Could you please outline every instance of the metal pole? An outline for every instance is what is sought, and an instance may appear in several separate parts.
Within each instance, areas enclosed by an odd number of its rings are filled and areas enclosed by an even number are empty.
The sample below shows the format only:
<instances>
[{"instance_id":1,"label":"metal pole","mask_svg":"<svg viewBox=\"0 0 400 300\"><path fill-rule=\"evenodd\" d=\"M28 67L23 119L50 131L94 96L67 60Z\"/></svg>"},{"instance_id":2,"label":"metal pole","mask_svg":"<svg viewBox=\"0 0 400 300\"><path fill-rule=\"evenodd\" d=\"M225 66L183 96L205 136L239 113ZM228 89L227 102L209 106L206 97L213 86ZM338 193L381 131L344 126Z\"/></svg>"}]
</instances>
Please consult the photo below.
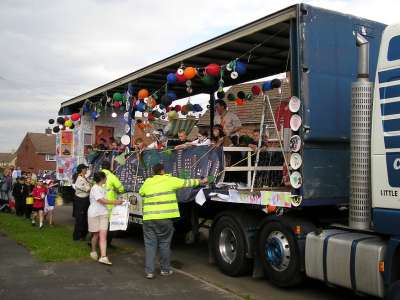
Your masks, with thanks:
<instances>
[{"instance_id":1,"label":"metal pole","mask_svg":"<svg viewBox=\"0 0 400 300\"><path fill-rule=\"evenodd\" d=\"M210 98L209 102L210 108L210 137L212 137L214 124L215 108L215 98L214 91L211 91L210 94Z\"/></svg>"},{"instance_id":2,"label":"metal pole","mask_svg":"<svg viewBox=\"0 0 400 300\"><path fill-rule=\"evenodd\" d=\"M260 125L259 135L259 139L257 149L256 159L254 167L253 177L251 183L251 192L253 192L256 174L259 161L260 148L261 148L263 134L264 128L264 123L266 107L266 97L268 97L268 95L264 95L263 100L263 107Z\"/></svg>"}]
</instances>

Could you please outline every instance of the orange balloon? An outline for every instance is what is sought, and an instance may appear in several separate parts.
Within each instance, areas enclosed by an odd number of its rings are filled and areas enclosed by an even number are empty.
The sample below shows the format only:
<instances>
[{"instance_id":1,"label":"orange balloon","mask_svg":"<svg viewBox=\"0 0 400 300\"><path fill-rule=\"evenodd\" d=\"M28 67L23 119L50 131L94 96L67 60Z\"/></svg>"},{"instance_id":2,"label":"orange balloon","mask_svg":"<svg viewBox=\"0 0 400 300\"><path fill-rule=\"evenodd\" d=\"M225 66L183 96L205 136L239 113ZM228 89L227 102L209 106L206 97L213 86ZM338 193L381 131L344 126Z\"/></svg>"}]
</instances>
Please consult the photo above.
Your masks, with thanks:
<instances>
[{"instance_id":1,"label":"orange balloon","mask_svg":"<svg viewBox=\"0 0 400 300\"><path fill-rule=\"evenodd\" d=\"M237 98L235 101L237 106L241 106L245 105L245 101L243 99Z\"/></svg>"},{"instance_id":2,"label":"orange balloon","mask_svg":"<svg viewBox=\"0 0 400 300\"><path fill-rule=\"evenodd\" d=\"M191 67L186 67L184 71L184 75L187 80L193 79L196 76L197 72L195 68Z\"/></svg>"},{"instance_id":3,"label":"orange balloon","mask_svg":"<svg viewBox=\"0 0 400 300\"><path fill-rule=\"evenodd\" d=\"M142 89L140 90L139 90L138 94L138 98L141 99L143 99L149 96L149 91L146 89Z\"/></svg>"}]
</instances>

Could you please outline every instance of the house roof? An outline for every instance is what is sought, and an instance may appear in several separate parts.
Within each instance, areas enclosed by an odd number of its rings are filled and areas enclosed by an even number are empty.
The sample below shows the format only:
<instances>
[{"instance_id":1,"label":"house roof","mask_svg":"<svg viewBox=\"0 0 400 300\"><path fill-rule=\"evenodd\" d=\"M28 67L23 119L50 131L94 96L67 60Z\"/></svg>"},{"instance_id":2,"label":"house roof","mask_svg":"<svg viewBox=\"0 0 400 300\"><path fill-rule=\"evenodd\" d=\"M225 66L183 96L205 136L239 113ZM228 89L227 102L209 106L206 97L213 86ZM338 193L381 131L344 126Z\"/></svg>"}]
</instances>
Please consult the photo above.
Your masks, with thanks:
<instances>
[{"instance_id":1,"label":"house roof","mask_svg":"<svg viewBox=\"0 0 400 300\"><path fill-rule=\"evenodd\" d=\"M54 155L56 151L56 136L52 134L49 135L44 133L27 133L27 137L31 140L34 147L37 153L50 154Z\"/></svg>"},{"instance_id":2,"label":"house roof","mask_svg":"<svg viewBox=\"0 0 400 300\"><path fill-rule=\"evenodd\" d=\"M237 85L233 86L226 91L224 100L227 104L228 110L236 114L239 118L242 124L242 125L251 124L259 124L261 120L263 104L263 99L262 95L255 97L250 101L246 101L245 105L241 106L237 106L235 101L231 101L227 100L228 95L231 93L235 95L240 91L247 93L245 94L251 93L252 86L257 85L261 86L262 82L258 82L254 83L250 83ZM290 85L286 80L282 80L281 93L279 95L279 89L274 89L267 92L267 93L270 98L273 112L275 112L280 102L287 100L291 97L291 92ZM207 112L199 118L198 126L210 126L210 113L208 109ZM267 122L273 119L267 108L266 118Z\"/></svg>"}]
</instances>

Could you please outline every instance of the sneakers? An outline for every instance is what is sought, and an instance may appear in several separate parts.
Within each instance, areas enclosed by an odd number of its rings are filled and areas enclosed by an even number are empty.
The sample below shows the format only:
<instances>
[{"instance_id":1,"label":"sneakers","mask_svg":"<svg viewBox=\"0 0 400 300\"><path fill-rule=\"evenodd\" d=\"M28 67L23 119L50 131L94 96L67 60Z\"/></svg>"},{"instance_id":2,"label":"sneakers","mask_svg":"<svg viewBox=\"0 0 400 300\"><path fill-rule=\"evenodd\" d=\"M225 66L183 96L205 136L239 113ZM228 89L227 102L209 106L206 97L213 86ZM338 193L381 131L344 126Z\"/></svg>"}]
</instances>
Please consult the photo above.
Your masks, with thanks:
<instances>
[{"instance_id":1,"label":"sneakers","mask_svg":"<svg viewBox=\"0 0 400 300\"><path fill-rule=\"evenodd\" d=\"M173 274L174 274L173 270L170 270L166 271L161 271L160 274L162 276L169 276Z\"/></svg>"},{"instance_id":2,"label":"sneakers","mask_svg":"<svg viewBox=\"0 0 400 300\"><path fill-rule=\"evenodd\" d=\"M90 252L90 256L93 260L97 261L98 259L98 255L96 251L92 252Z\"/></svg>"},{"instance_id":3,"label":"sneakers","mask_svg":"<svg viewBox=\"0 0 400 300\"><path fill-rule=\"evenodd\" d=\"M107 256L103 256L105 257L101 257L98 261L100 263L107 265L112 265L112 264L108 258Z\"/></svg>"},{"instance_id":4,"label":"sneakers","mask_svg":"<svg viewBox=\"0 0 400 300\"><path fill-rule=\"evenodd\" d=\"M44 226L42 222L39 226L39 229L42 229Z\"/></svg>"},{"instance_id":5,"label":"sneakers","mask_svg":"<svg viewBox=\"0 0 400 300\"><path fill-rule=\"evenodd\" d=\"M152 273L147 273L145 276L146 279L154 279L155 277L156 276Z\"/></svg>"},{"instance_id":6,"label":"sneakers","mask_svg":"<svg viewBox=\"0 0 400 300\"><path fill-rule=\"evenodd\" d=\"M36 223L33 219L31 224L33 225L31 226L34 226L36 225Z\"/></svg>"}]
</instances>

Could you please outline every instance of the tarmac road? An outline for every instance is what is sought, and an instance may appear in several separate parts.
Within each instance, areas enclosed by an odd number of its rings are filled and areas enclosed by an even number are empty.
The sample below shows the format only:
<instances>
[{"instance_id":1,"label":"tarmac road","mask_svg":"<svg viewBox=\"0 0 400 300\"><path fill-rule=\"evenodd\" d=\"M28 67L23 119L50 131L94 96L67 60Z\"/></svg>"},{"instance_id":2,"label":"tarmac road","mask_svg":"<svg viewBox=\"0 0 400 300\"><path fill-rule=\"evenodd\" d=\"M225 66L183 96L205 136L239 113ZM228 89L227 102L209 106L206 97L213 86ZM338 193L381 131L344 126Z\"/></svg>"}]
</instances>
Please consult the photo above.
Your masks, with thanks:
<instances>
[{"instance_id":1,"label":"tarmac road","mask_svg":"<svg viewBox=\"0 0 400 300\"><path fill-rule=\"evenodd\" d=\"M352 291L342 288L330 287L321 282L313 280L307 280L303 286L292 289L280 289L274 286L265 279L254 279L250 276L238 277L235 278L224 275L218 269L216 265L212 265L208 263L208 253L206 240L202 240L199 244L193 245L186 245L182 242L177 241L173 245L173 251L172 264L176 270L194 278L203 280L221 288L231 292L246 299L257 300L318 300L322 299L331 300L348 300L377 299L373 297L359 296L355 295ZM144 253L142 236L140 230L135 230L126 236L115 240L115 244L129 245L135 248L138 255L142 256ZM71 207L66 206L58 208L57 217L61 222L72 222L71 213Z\"/></svg>"}]
</instances>

